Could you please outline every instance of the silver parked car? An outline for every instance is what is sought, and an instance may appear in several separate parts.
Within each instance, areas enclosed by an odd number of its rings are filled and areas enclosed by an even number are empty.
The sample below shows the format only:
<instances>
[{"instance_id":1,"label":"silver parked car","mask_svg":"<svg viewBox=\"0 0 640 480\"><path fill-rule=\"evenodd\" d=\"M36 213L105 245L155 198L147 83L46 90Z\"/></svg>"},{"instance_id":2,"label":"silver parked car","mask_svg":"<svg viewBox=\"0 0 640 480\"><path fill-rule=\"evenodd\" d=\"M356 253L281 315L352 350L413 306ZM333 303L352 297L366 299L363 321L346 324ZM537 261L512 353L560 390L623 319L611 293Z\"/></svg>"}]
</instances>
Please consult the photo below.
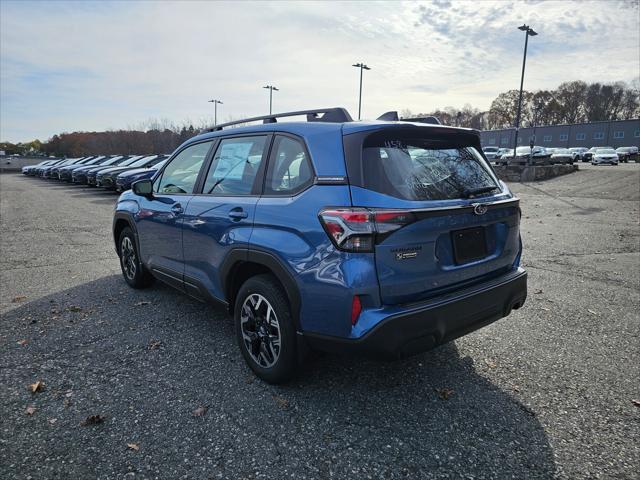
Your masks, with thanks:
<instances>
[{"instance_id":1,"label":"silver parked car","mask_svg":"<svg viewBox=\"0 0 640 480\"><path fill-rule=\"evenodd\" d=\"M588 148L584 147L572 147L568 150L576 154L575 161L579 161L586 162L587 160L584 155L588 150Z\"/></svg>"},{"instance_id":2,"label":"silver parked car","mask_svg":"<svg viewBox=\"0 0 640 480\"><path fill-rule=\"evenodd\" d=\"M551 155L551 159L552 163L573 164L576 158L576 153L564 148L555 148Z\"/></svg>"}]
</instances>

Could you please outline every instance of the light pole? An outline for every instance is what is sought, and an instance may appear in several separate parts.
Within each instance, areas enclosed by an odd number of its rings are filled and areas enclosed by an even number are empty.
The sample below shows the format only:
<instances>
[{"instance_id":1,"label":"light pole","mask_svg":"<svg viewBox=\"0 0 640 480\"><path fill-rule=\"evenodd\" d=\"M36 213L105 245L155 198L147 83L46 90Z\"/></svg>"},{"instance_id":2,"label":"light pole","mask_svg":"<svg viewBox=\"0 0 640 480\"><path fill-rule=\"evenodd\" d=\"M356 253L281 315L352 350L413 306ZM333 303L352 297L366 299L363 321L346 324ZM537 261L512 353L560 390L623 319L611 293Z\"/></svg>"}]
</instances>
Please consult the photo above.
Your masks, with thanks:
<instances>
[{"instance_id":1,"label":"light pole","mask_svg":"<svg viewBox=\"0 0 640 480\"><path fill-rule=\"evenodd\" d=\"M351 65L360 69L359 95L358 114L358 120L362 119L361 118L361 114L362 92L363 70L370 70L372 69L363 63L359 63Z\"/></svg>"},{"instance_id":2,"label":"light pole","mask_svg":"<svg viewBox=\"0 0 640 480\"><path fill-rule=\"evenodd\" d=\"M518 29L525 32L525 43L523 61L521 79L517 112L515 130L515 139L513 159L517 158L516 157L516 152L518 141L518 135L520 120L522 103L523 87L523 83L525 70L526 60L528 41L528 36L536 36L537 34L532 28L525 24L521 25Z\"/></svg>"},{"instance_id":3,"label":"light pole","mask_svg":"<svg viewBox=\"0 0 640 480\"><path fill-rule=\"evenodd\" d=\"M220 104L221 104L222 106L223 102L217 99L211 99L213 100L209 100L208 103L213 103L214 105L214 126L217 125L217 105Z\"/></svg>"},{"instance_id":4,"label":"light pole","mask_svg":"<svg viewBox=\"0 0 640 480\"><path fill-rule=\"evenodd\" d=\"M278 91L280 90L276 87L271 85L268 85L263 87L264 89L268 89L270 93L269 94L269 115L273 114L272 113L272 97L273 91Z\"/></svg>"}]
</instances>

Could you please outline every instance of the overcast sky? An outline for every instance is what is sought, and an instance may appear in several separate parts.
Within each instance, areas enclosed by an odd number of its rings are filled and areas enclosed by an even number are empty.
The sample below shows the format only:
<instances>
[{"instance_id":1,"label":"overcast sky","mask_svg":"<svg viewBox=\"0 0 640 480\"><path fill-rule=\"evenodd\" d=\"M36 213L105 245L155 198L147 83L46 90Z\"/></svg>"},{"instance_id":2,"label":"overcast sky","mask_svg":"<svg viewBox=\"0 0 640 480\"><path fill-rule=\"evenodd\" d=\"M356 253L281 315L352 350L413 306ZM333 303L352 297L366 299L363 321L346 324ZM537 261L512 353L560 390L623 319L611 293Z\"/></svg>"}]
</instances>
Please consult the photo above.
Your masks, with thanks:
<instances>
[{"instance_id":1,"label":"overcast sky","mask_svg":"<svg viewBox=\"0 0 640 480\"><path fill-rule=\"evenodd\" d=\"M532 90L556 87L561 81L578 80L607 82L635 80L640 74L640 31L638 1L454 1L357 3L266 2L53 2L0 0L0 141L44 140L59 132L132 127L150 118L199 121L213 117L213 106L206 100L221 98L220 118L268 114L268 91L260 88L270 83L281 89L274 93L274 112L328 106L344 106L357 116L358 70L350 65L363 60L373 69L364 73L363 118L373 118L388 110L430 111L438 107L471 105L485 110L499 92L519 87L524 34L515 27L527 22L540 34L530 40L524 88Z\"/></svg>"}]
</instances>

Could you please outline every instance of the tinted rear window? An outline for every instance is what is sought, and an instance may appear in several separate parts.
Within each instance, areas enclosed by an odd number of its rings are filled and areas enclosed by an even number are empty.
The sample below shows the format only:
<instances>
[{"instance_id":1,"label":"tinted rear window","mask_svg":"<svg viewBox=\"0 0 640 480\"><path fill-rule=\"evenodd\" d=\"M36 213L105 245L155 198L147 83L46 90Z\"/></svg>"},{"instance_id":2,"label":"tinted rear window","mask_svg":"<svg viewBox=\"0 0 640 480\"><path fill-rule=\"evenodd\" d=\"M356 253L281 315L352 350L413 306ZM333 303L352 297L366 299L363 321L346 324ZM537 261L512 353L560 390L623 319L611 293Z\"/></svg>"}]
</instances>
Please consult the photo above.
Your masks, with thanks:
<instances>
[{"instance_id":1,"label":"tinted rear window","mask_svg":"<svg viewBox=\"0 0 640 480\"><path fill-rule=\"evenodd\" d=\"M492 188L499 188L497 180L489 167L475 147L453 140L400 136L391 131L369 136L363 143L362 160L363 184L364 188L406 200L438 200L464 198L478 190L490 192Z\"/></svg>"}]
</instances>

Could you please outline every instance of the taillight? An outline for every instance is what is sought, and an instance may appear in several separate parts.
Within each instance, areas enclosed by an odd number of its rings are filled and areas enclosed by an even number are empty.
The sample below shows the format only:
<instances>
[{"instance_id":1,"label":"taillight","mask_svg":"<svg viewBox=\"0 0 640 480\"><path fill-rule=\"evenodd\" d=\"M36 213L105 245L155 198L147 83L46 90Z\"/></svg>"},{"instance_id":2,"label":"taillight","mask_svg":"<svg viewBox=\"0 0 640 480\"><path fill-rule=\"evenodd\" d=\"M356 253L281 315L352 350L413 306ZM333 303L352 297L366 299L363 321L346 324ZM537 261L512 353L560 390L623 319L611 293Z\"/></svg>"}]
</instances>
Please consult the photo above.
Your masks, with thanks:
<instances>
[{"instance_id":1,"label":"taillight","mask_svg":"<svg viewBox=\"0 0 640 480\"><path fill-rule=\"evenodd\" d=\"M372 252L376 239L380 239L392 232L416 220L412 212L404 210L396 210L353 208L344 208L342 209L325 209L318 214L322 224L333 243L340 250L355 252Z\"/></svg>"}]
</instances>

